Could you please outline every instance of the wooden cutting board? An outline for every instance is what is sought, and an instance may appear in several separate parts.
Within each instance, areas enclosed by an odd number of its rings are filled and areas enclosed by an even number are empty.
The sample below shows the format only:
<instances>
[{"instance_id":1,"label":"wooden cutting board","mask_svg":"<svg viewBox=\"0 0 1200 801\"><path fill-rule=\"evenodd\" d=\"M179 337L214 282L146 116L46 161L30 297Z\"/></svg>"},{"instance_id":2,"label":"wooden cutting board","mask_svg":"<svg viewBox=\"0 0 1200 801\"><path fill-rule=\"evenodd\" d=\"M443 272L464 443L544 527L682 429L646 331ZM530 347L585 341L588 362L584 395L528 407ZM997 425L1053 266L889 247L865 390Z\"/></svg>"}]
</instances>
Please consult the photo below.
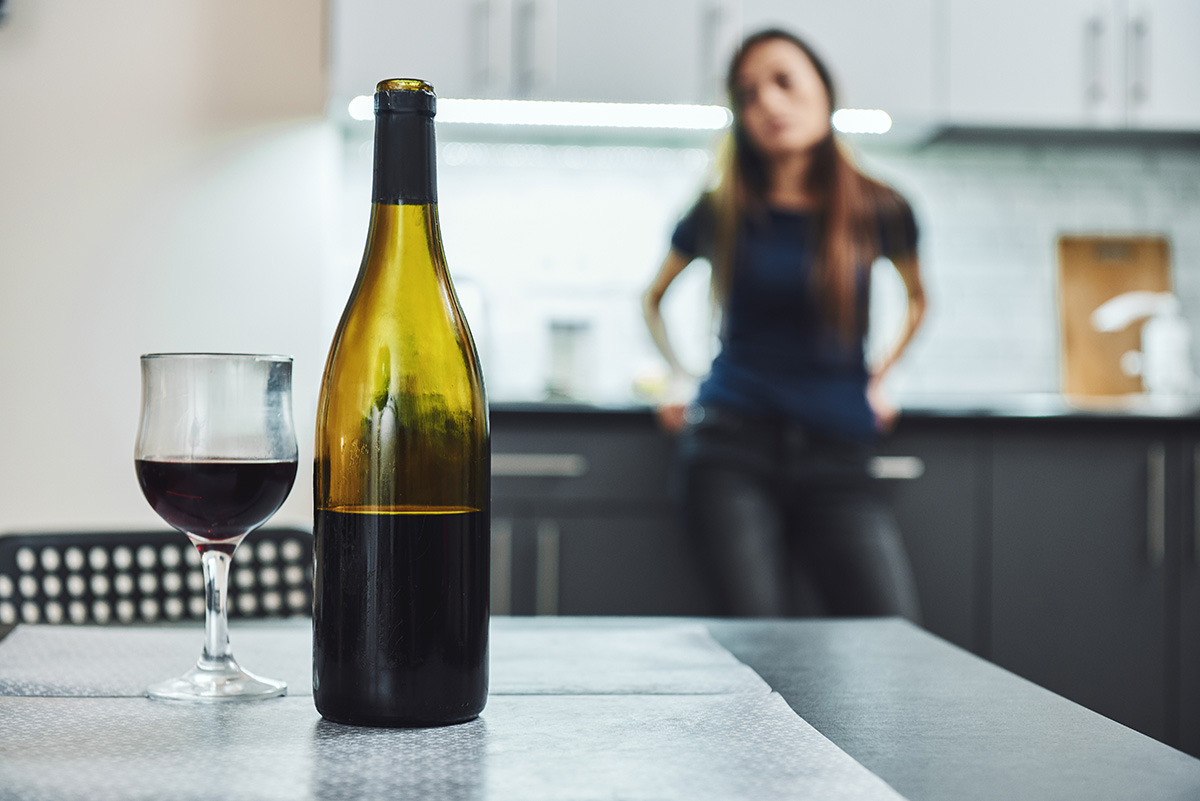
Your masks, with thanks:
<instances>
[{"instance_id":1,"label":"wooden cutting board","mask_svg":"<svg viewBox=\"0 0 1200 801\"><path fill-rule=\"evenodd\" d=\"M1118 331L1109 333L1097 331L1091 321L1092 312L1107 300L1130 291L1171 291L1169 241L1163 236L1061 236L1058 242L1062 393L1075 396L1113 396L1143 392L1141 377L1125 375L1120 366L1121 356L1128 351L1139 351L1142 320Z\"/></svg>"}]
</instances>

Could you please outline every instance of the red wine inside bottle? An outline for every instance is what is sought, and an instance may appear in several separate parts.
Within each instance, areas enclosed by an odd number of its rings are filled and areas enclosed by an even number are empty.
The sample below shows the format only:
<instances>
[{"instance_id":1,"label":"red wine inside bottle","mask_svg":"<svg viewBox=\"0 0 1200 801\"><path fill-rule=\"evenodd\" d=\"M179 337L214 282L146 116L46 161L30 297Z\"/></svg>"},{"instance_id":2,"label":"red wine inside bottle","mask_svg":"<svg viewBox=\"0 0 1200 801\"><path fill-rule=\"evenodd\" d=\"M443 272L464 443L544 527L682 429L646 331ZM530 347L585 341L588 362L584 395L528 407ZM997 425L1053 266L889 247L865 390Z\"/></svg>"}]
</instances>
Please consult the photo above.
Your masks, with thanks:
<instances>
[{"instance_id":1,"label":"red wine inside bottle","mask_svg":"<svg viewBox=\"0 0 1200 801\"><path fill-rule=\"evenodd\" d=\"M487 689L488 586L490 539L486 516L476 509L425 508L317 510L313 554L322 568L316 575L314 606L314 697L320 715L335 722L372 726L430 726L475 719L485 705Z\"/></svg>"},{"instance_id":2,"label":"red wine inside bottle","mask_svg":"<svg viewBox=\"0 0 1200 801\"><path fill-rule=\"evenodd\" d=\"M296 461L255 460L180 459L174 460L138 459L134 464L145 497L158 514L173 527L204 540L223 541L240 538L269 519L288 496L295 479L297 467Z\"/></svg>"}]
</instances>

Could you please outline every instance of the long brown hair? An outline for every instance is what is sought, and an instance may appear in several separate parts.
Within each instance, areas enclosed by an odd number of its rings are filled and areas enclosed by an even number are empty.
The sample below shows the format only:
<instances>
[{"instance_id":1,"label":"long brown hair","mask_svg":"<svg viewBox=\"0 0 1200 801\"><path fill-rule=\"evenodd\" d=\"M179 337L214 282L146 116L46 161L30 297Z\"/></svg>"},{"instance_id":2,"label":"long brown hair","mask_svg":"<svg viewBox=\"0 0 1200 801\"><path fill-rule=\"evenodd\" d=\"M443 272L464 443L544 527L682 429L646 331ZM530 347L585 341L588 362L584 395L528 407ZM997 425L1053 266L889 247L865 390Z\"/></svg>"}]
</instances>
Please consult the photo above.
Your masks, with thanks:
<instances>
[{"instance_id":1,"label":"long brown hair","mask_svg":"<svg viewBox=\"0 0 1200 801\"><path fill-rule=\"evenodd\" d=\"M867 320L861 318L858 300L858 273L882 254L878 219L897 219L906 202L894 190L864 175L856 168L832 131L816 145L804 188L819 200L821 227L813 281L827 323L848 343L866 331ZM798 47L811 61L825 88L831 111L836 108L836 91L829 69L808 45L792 33L779 29L768 29L745 38L731 60L726 82L734 117L733 129L718 154L719 178L715 188L708 195L713 212L714 232L713 293L721 307L726 304L735 266L735 243L739 226L744 219L762 215L766 209L770 175L768 162L754 147L742 123L737 80L744 58L755 47L770 40L784 40Z\"/></svg>"}]
</instances>

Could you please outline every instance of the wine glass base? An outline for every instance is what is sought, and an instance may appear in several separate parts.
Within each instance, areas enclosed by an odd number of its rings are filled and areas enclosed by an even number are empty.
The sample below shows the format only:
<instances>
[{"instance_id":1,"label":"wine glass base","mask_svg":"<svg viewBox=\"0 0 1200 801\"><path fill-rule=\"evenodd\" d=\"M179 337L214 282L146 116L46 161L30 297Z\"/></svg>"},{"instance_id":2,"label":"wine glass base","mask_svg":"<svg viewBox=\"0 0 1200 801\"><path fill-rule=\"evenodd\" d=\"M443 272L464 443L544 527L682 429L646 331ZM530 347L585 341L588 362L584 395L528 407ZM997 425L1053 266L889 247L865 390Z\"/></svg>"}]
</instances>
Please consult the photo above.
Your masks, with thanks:
<instances>
[{"instance_id":1,"label":"wine glass base","mask_svg":"<svg viewBox=\"0 0 1200 801\"><path fill-rule=\"evenodd\" d=\"M203 660L182 676L152 685L147 691L147 695L153 699L196 702L200 703L265 699L287 695L287 686L285 682L256 676L240 668L234 660L230 659L210 666L203 665Z\"/></svg>"}]
</instances>

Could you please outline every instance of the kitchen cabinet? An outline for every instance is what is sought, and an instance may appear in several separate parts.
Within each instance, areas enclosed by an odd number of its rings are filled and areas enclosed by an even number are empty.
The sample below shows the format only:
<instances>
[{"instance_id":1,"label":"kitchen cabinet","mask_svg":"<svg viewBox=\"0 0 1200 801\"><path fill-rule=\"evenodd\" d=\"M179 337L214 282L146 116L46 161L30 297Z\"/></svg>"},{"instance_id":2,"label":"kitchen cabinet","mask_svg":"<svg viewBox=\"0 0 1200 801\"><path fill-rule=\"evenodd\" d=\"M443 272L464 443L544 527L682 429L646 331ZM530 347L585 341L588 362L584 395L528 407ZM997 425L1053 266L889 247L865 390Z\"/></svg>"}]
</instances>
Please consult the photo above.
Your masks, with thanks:
<instances>
[{"instance_id":1,"label":"kitchen cabinet","mask_svg":"<svg viewBox=\"0 0 1200 801\"><path fill-rule=\"evenodd\" d=\"M902 419L896 431L881 443L876 473L881 477L880 486L891 502L914 573L922 614L922 625L930 631L966 649L978 652L983 648L978 621L984 607L979 598L983 587L978 575L982 557L977 532L990 492L985 464L985 437L973 421Z\"/></svg>"},{"instance_id":2,"label":"kitchen cabinet","mask_svg":"<svg viewBox=\"0 0 1200 801\"><path fill-rule=\"evenodd\" d=\"M736 4L727 0L569 0L445 0L434 5L407 0L339 0L331 5L331 96L340 103L360 94L369 94L380 78L409 75L430 79L441 96L555 100L678 103L719 102L722 69L738 38Z\"/></svg>"},{"instance_id":3,"label":"kitchen cabinet","mask_svg":"<svg viewBox=\"0 0 1200 801\"><path fill-rule=\"evenodd\" d=\"M1126 56L1130 76L1126 85L1129 125L1140 128L1172 130L1194 130L1200 127L1200 49L1195 44L1200 31L1200 4L1190 0L1132 0L1125 25L1129 38Z\"/></svg>"},{"instance_id":4,"label":"kitchen cabinet","mask_svg":"<svg viewBox=\"0 0 1200 801\"><path fill-rule=\"evenodd\" d=\"M1200 89L1193 77L1200 73L1200 56L1193 44L1200 25L1200 7L1189 0L1063 0L1049 4L1031 0L1014 0L1003 4L949 2L944 5L944 45L948 81L943 121L959 125L1038 127L1071 127L1192 129L1200 126Z\"/></svg>"},{"instance_id":5,"label":"kitchen cabinet","mask_svg":"<svg viewBox=\"0 0 1200 801\"><path fill-rule=\"evenodd\" d=\"M692 554L676 518L669 489L675 442L659 430L653 416L645 413L602 413L572 412L539 414L493 412L493 608L500 614L631 614L706 615L713 611Z\"/></svg>"},{"instance_id":6,"label":"kitchen cabinet","mask_svg":"<svg viewBox=\"0 0 1200 801\"><path fill-rule=\"evenodd\" d=\"M880 108L897 118L930 120L935 112L935 53L935 0L918 0L902 3L888 3L875 0L843 0L834 4L817 0L742 0L741 11L743 34L749 34L769 27L779 27L793 31L810 44L831 70L839 92L838 106L846 108Z\"/></svg>"},{"instance_id":7,"label":"kitchen cabinet","mask_svg":"<svg viewBox=\"0 0 1200 801\"><path fill-rule=\"evenodd\" d=\"M493 412L493 605L498 613L712 615L714 607L669 496L675 441L660 431L650 413L552 412ZM884 445L874 465L882 490L891 497L913 566L927 629L966 648L978 649L975 618L979 613L977 576L979 556L973 534L984 492L980 460L981 436L967 423L906 421Z\"/></svg>"},{"instance_id":8,"label":"kitchen cabinet","mask_svg":"<svg viewBox=\"0 0 1200 801\"><path fill-rule=\"evenodd\" d=\"M738 36L735 0L493 0L487 4L493 15L507 20L492 28L492 48L502 63L492 68L497 78L490 83L491 96L543 100L648 103L723 103L722 72Z\"/></svg>"},{"instance_id":9,"label":"kitchen cabinet","mask_svg":"<svg viewBox=\"0 0 1200 801\"><path fill-rule=\"evenodd\" d=\"M1029 127L1116 124L1118 113L1113 88L1120 77L1113 47L1112 20L1095 0L1064 0L1049 4L1033 0L1014 0L1003 4L958 2L946 3L945 41L948 75L946 118L956 124L1009 125Z\"/></svg>"},{"instance_id":10,"label":"kitchen cabinet","mask_svg":"<svg viewBox=\"0 0 1200 801\"><path fill-rule=\"evenodd\" d=\"M539 537L557 536L557 614L568 615L709 615L715 612L704 588L694 557L673 512L634 516L563 518L539 523Z\"/></svg>"},{"instance_id":11,"label":"kitchen cabinet","mask_svg":"<svg viewBox=\"0 0 1200 801\"><path fill-rule=\"evenodd\" d=\"M1200 755L1200 435L1194 433L1180 440L1170 454L1175 472L1168 474L1168 493L1177 500L1168 519L1170 524L1177 526L1180 534L1175 554L1177 569L1174 576L1179 588L1179 614L1173 621L1179 644L1178 657L1179 704L1172 709L1178 712L1179 748L1192 755Z\"/></svg>"},{"instance_id":12,"label":"kitchen cabinet","mask_svg":"<svg viewBox=\"0 0 1200 801\"><path fill-rule=\"evenodd\" d=\"M525 94L543 99L667 103L724 103L723 71L738 39L736 3L720 0L609 0L605 2L560 2L543 12L552 15L551 70Z\"/></svg>"},{"instance_id":13,"label":"kitchen cabinet","mask_svg":"<svg viewBox=\"0 0 1200 801\"><path fill-rule=\"evenodd\" d=\"M1174 616L1169 577L1177 542L1168 514L1169 451L1164 431L1151 424L1134 428L1066 422L1052 428L1046 425L997 427L992 448L993 505L992 509L990 659L1020 675L1157 739L1170 741L1173 733L1170 656L1174 637L1167 631Z\"/></svg>"},{"instance_id":14,"label":"kitchen cabinet","mask_svg":"<svg viewBox=\"0 0 1200 801\"><path fill-rule=\"evenodd\" d=\"M494 21L489 4L467 0L445 0L435 3L422 3L415 0L336 0L329 4L329 94L331 107L340 113L354 96L373 94L375 86L380 80L395 77L414 77L430 80L440 96L453 97L487 96L494 73L492 62L496 56L488 46Z\"/></svg>"},{"instance_id":15,"label":"kitchen cabinet","mask_svg":"<svg viewBox=\"0 0 1200 801\"><path fill-rule=\"evenodd\" d=\"M550 509L537 502L525 504L498 499L493 508L492 606L494 614L603 615L710 615L715 611L704 587L694 557L672 512L633 514L618 509L613 515Z\"/></svg>"}]
</instances>

